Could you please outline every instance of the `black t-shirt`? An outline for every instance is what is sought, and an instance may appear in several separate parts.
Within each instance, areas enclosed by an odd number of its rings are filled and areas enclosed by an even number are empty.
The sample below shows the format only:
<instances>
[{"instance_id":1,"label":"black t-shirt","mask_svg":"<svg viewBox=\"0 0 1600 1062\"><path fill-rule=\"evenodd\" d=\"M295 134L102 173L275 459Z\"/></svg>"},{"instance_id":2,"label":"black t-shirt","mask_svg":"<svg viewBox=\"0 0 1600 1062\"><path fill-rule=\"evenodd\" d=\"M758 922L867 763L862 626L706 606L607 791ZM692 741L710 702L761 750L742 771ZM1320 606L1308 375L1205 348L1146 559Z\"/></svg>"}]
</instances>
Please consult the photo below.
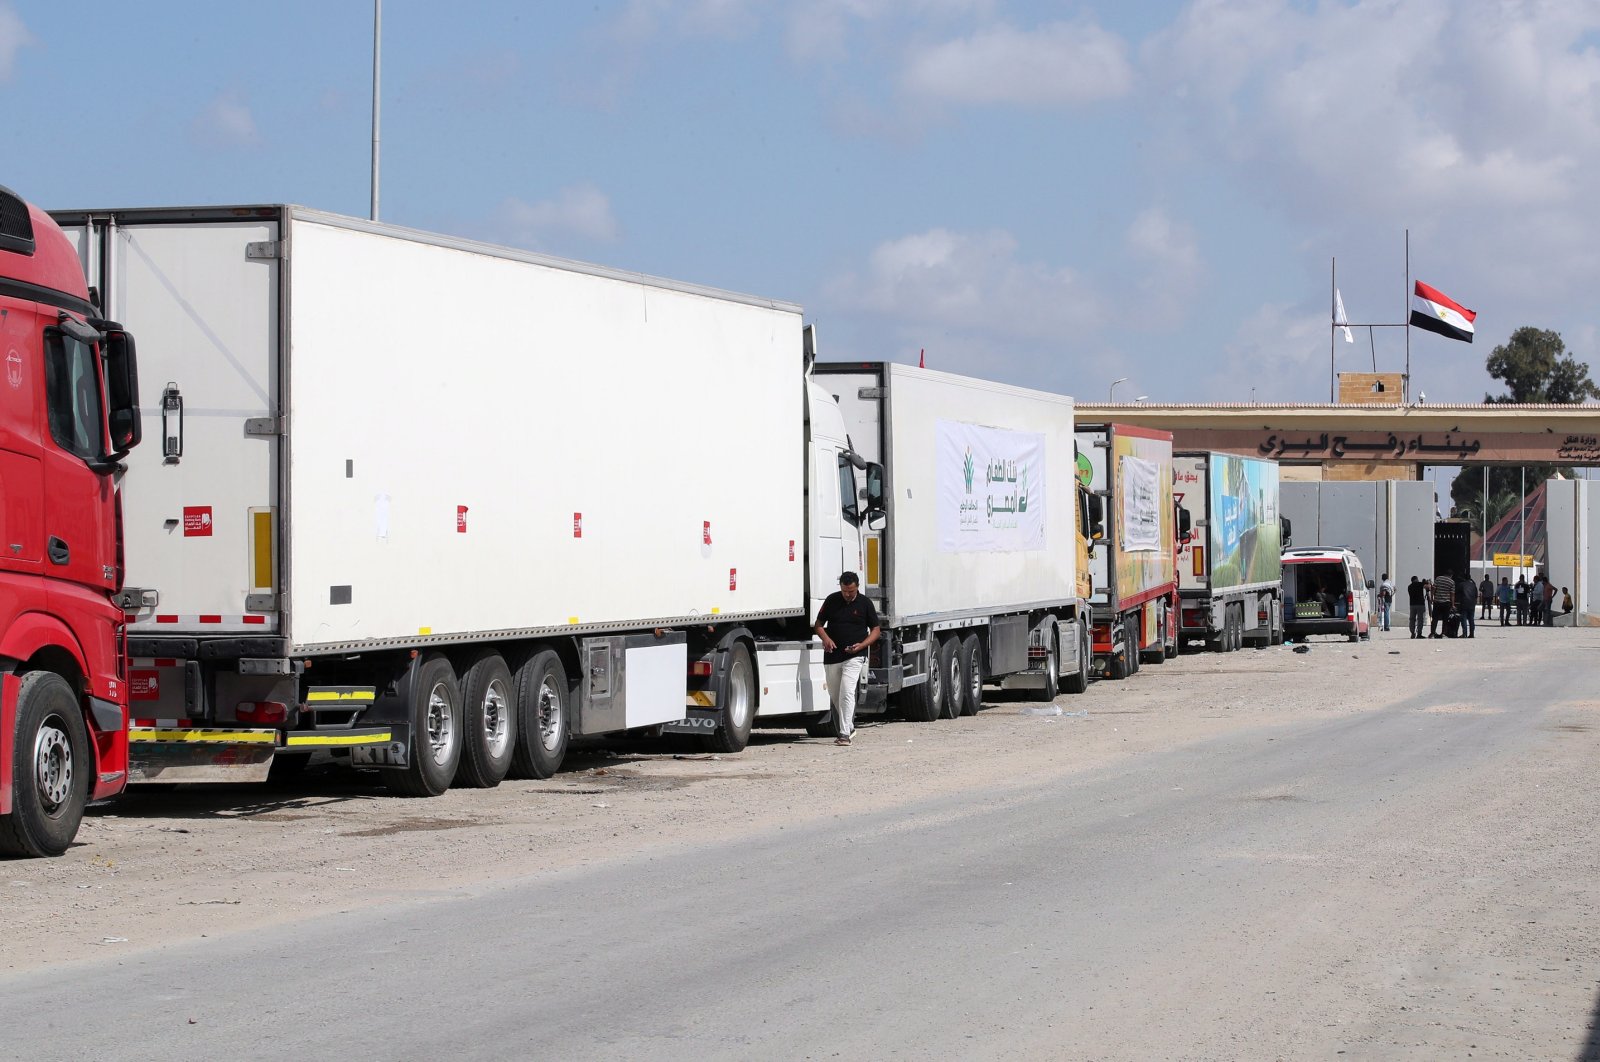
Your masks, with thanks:
<instances>
[{"instance_id":1,"label":"black t-shirt","mask_svg":"<svg viewBox=\"0 0 1600 1062\"><path fill-rule=\"evenodd\" d=\"M852 654L845 652L843 647L864 641L872 630L880 624L873 603L864 595L858 592L853 602L846 602L841 592L834 592L827 597L819 610L816 624L823 626L838 648L834 651L824 653L824 663L840 663L854 656L867 656L867 648Z\"/></svg>"},{"instance_id":2,"label":"black t-shirt","mask_svg":"<svg viewBox=\"0 0 1600 1062\"><path fill-rule=\"evenodd\" d=\"M1408 592L1409 603L1414 606L1421 606L1424 602L1425 587L1419 580L1408 584L1407 588Z\"/></svg>"}]
</instances>

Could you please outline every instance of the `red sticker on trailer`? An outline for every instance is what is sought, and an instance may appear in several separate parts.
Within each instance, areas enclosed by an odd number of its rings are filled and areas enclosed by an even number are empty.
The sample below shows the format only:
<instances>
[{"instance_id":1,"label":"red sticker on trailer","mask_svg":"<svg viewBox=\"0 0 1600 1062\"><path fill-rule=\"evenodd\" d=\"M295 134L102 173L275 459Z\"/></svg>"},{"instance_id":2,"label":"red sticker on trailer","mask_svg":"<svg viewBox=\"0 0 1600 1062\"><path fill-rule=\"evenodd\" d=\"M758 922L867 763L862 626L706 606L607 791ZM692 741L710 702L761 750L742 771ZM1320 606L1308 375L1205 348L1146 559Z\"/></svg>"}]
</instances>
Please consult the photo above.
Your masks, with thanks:
<instances>
[{"instance_id":1,"label":"red sticker on trailer","mask_svg":"<svg viewBox=\"0 0 1600 1062\"><path fill-rule=\"evenodd\" d=\"M703 521L703 545L710 546L712 543L710 528L711 526L710 521Z\"/></svg>"},{"instance_id":2,"label":"red sticker on trailer","mask_svg":"<svg viewBox=\"0 0 1600 1062\"><path fill-rule=\"evenodd\" d=\"M789 540L788 547L788 560L792 563L795 559L795 540Z\"/></svg>"},{"instance_id":3,"label":"red sticker on trailer","mask_svg":"<svg viewBox=\"0 0 1600 1062\"><path fill-rule=\"evenodd\" d=\"M467 519L468 507L463 505L456 506L457 530L458 533L467 533Z\"/></svg>"},{"instance_id":4,"label":"red sticker on trailer","mask_svg":"<svg viewBox=\"0 0 1600 1062\"><path fill-rule=\"evenodd\" d=\"M151 670L132 670L129 676L130 697L134 701L155 701L159 699L159 672Z\"/></svg>"},{"instance_id":5,"label":"red sticker on trailer","mask_svg":"<svg viewBox=\"0 0 1600 1062\"><path fill-rule=\"evenodd\" d=\"M573 515L573 537L576 539L582 539L582 512L575 512Z\"/></svg>"},{"instance_id":6,"label":"red sticker on trailer","mask_svg":"<svg viewBox=\"0 0 1600 1062\"><path fill-rule=\"evenodd\" d=\"M185 537L211 537L213 533L212 506L185 506L183 510L183 532Z\"/></svg>"},{"instance_id":7,"label":"red sticker on trailer","mask_svg":"<svg viewBox=\"0 0 1600 1062\"><path fill-rule=\"evenodd\" d=\"M737 582L737 572L735 568L730 568L729 585L729 590L732 591L736 590Z\"/></svg>"}]
</instances>

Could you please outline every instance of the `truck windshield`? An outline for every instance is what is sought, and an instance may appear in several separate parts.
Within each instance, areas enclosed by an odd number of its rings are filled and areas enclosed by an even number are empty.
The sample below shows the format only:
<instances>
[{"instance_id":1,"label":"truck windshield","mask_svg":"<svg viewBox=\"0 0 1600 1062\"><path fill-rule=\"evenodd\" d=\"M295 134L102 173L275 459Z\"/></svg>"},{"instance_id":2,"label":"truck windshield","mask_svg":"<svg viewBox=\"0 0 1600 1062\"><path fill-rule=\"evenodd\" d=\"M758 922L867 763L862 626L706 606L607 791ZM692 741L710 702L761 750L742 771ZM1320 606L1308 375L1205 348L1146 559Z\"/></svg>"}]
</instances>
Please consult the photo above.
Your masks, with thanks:
<instances>
[{"instance_id":1,"label":"truck windshield","mask_svg":"<svg viewBox=\"0 0 1600 1062\"><path fill-rule=\"evenodd\" d=\"M49 428L54 441L65 450L88 461L101 458L102 426L104 419L99 381L95 369L95 353L93 347L61 331L52 329L46 335L46 382Z\"/></svg>"},{"instance_id":2,"label":"truck windshield","mask_svg":"<svg viewBox=\"0 0 1600 1062\"><path fill-rule=\"evenodd\" d=\"M839 461L839 476L841 507L841 514L850 525L859 526L860 520L858 493L852 467L842 455Z\"/></svg>"}]
</instances>

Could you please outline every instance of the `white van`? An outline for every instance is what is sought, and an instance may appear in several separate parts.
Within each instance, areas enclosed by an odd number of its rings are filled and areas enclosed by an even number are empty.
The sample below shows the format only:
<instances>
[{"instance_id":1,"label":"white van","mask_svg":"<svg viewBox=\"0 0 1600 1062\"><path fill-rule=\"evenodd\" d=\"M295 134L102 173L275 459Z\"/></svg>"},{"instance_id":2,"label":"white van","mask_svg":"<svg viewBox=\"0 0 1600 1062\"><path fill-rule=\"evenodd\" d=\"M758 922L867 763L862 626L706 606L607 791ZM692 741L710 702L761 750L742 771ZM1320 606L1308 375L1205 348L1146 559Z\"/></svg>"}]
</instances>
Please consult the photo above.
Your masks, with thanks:
<instances>
[{"instance_id":1,"label":"white van","mask_svg":"<svg viewBox=\"0 0 1600 1062\"><path fill-rule=\"evenodd\" d=\"M1303 547L1286 550L1282 556L1282 580L1285 636L1291 639L1312 634L1344 634L1352 641L1368 638L1370 631L1373 581L1366 578L1360 558L1354 551L1343 547Z\"/></svg>"}]
</instances>

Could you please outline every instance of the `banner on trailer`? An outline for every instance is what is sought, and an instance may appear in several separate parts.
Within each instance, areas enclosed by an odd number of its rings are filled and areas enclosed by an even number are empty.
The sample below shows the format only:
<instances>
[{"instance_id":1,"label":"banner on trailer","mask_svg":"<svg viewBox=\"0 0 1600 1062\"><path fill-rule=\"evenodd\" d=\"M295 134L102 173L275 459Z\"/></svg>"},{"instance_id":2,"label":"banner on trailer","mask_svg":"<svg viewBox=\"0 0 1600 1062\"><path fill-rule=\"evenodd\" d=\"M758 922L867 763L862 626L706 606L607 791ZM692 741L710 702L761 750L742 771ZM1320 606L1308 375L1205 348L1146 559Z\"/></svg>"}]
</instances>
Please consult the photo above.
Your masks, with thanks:
<instances>
[{"instance_id":1,"label":"banner on trailer","mask_svg":"<svg viewBox=\"0 0 1600 1062\"><path fill-rule=\"evenodd\" d=\"M1210 533L1212 588L1218 590L1246 584L1277 581L1280 577L1279 469L1276 463L1220 453L1213 455L1210 488Z\"/></svg>"},{"instance_id":2,"label":"banner on trailer","mask_svg":"<svg viewBox=\"0 0 1600 1062\"><path fill-rule=\"evenodd\" d=\"M1041 551L1046 548L1045 496L1045 450L1043 434L1016 432L951 421L937 421L938 548L941 553Z\"/></svg>"},{"instance_id":3,"label":"banner on trailer","mask_svg":"<svg viewBox=\"0 0 1600 1062\"><path fill-rule=\"evenodd\" d=\"M1161 514L1160 465L1131 455L1121 455L1120 462L1119 479L1122 489L1123 548L1128 551L1159 551L1161 547Z\"/></svg>"}]
</instances>

